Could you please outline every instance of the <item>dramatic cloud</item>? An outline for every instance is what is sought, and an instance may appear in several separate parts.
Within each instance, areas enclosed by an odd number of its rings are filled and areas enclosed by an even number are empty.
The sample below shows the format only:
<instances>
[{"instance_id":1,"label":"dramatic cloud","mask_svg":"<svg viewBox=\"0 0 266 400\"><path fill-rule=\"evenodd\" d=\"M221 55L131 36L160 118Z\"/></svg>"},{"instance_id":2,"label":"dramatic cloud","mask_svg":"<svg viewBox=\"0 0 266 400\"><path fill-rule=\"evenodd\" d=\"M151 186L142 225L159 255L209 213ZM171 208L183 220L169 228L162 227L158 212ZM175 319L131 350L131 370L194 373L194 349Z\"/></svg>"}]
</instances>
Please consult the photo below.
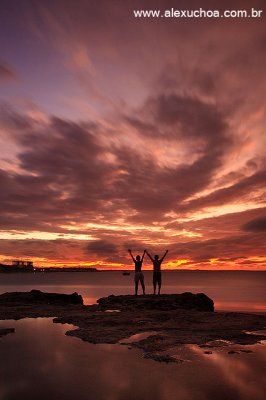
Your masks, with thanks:
<instances>
[{"instance_id":1,"label":"dramatic cloud","mask_svg":"<svg viewBox=\"0 0 266 400\"><path fill-rule=\"evenodd\" d=\"M257 218L248 222L247 223L243 225L243 230L253 232L265 232L266 230L266 217L261 217L263 218Z\"/></svg>"},{"instance_id":2,"label":"dramatic cloud","mask_svg":"<svg viewBox=\"0 0 266 400\"><path fill-rule=\"evenodd\" d=\"M104 256L109 255L117 254L117 247L114 243L106 241L107 240L97 240L91 242L87 245L87 249L88 253L92 253L92 254L97 256L100 257Z\"/></svg>"},{"instance_id":3,"label":"dramatic cloud","mask_svg":"<svg viewBox=\"0 0 266 400\"><path fill-rule=\"evenodd\" d=\"M265 18L215 19L148 19L134 18L133 9L178 8L171 0L159 5L149 0L129 2L73 2L58 0L41 4L21 0L16 11L8 4L0 18L2 57L12 63L12 68L4 63L0 63L0 83L18 80L15 71L19 71L19 85L3 85L0 100L0 198L1 206L0 223L1 231L0 258L5 261L15 257L31 257L39 264L79 265L94 264L109 268L130 262L127 252L128 247L139 253L146 247L157 254L169 248L168 267L203 268L265 268L266 255L263 234L265 227L266 142L265 127L266 80ZM250 9L250 1L225 1L220 9ZM180 1L178 9L199 8L196 1ZM216 8L211 1L203 0L201 8ZM263 9L264 1L253 1L252 8Z\"/></svg>"}]
</instances>

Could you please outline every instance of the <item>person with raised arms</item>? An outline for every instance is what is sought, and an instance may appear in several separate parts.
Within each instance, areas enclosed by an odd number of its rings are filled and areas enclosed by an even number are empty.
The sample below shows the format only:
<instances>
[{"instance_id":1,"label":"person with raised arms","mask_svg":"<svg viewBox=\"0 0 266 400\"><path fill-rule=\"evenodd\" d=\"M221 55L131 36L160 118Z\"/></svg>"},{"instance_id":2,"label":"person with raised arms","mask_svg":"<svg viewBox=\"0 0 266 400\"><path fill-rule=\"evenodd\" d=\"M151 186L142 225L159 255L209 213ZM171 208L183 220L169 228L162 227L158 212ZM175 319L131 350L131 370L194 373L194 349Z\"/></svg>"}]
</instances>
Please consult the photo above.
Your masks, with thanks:
<instances>
[{"instance_id":1,"label":"person with raised arms","mask_svg":"<svg viewBox=\"0 0 266 400\"><path fill-rule=\"evenodd\" d=\"M156 293L156 287L158 283L158 295L160 295L161 287L161 265L164 259L168 252L168 250L166 250L166 251L162 258L160 260L158 255L155 255L154 258L145 250L144 253L146 252L146 253L151 260L153 264L153 280L154 296Z\"/></svg>"},{"instance_id":2,"label":"person with raised arms","mask_svg":"<svg viewBox=\"0 0 266 400\"><path fill-rule=\"evenodd\" d=\"M145 291L144 276L142 270L141 271L142 267L143 261L145 254L145 249L141 258L140 255L137 255L135 259L130 249L128 251L135 265L135 274L134 278L135 284L135 295L137 295L139 282L140 281L142 287L143 293L143 295L145 295Z\"/></svg>"}]
</instances>

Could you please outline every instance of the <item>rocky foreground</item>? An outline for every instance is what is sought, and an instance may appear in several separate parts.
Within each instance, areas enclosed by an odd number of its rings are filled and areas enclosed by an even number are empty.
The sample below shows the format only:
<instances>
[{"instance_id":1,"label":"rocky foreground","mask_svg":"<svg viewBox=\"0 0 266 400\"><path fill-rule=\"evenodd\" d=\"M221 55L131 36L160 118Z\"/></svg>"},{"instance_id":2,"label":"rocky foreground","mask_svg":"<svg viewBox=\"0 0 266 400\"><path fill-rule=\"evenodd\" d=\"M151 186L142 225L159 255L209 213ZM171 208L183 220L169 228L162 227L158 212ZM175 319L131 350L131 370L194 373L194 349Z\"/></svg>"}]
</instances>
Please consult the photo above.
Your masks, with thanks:
<instances>
[{"instance_id":1,"label":"rocky foreground","mask_svg":"<svg viewBox=\"0 0 266 400\"><path fill-rule=\"evenodd\" d=\"M212 347L211 343L219 341L223 343L229 342L241 345L254 344L266 338L260 334L251 334L247 332L265 329L266 325L266 316L262 315L232 312L214 312L214 302L204 294L195 294L189 293L155 296L150 295L142 296L111 296L99 299L96 305L88 306L83 305L82 297L76 293L71 295L47 293L37 291L31 292L7 293L0 295L0 320L43 317L54 317L54 323L66 323L75 325L77 329L67 331L66 335L73 336L92 343L118 343L133 335L148 332L153 333L144 339L133 342L129 345L142 349L146 357L161 361L174 361L168 353L177 346L187 344L194 344L204 347ZM13 332L13 328L6 328L0 331L0 336Z\"/></svg>"}]
</instances>

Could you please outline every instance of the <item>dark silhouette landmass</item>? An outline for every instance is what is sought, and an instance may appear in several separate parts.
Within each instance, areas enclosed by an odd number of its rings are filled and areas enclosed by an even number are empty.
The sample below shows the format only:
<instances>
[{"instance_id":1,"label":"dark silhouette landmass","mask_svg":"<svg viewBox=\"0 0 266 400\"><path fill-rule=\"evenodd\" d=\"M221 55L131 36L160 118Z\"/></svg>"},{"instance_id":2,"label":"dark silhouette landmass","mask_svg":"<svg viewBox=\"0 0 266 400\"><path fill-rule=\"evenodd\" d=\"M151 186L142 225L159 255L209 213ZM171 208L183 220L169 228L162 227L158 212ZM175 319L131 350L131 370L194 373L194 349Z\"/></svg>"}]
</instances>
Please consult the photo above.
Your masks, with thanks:
<instances>
[{"instance_id":1,"label":"dark silhouette landmass","mask_svg":"<svg viewBox=\"0 0 266 400\"><path fill-rule=\"evenodd\" d=\"M13 261L12 264L4 264L0 263L0 273L33 273L34 271L33 263L31 262L17 261Z\"/></svg>"},{"instance_id":2,"label":"dark silhouette landmass","mask_svg":"<svg viewBox=\"0 0 266 400\"><path fill-rule=\"evenodd\" d=\"M154 297L150 295L137 297L130 295L110 296L98 299L97 302L101 310L114 310L119 309L130 312L138 310L143 310L143 311L151 309L165 311L180 309L192 309L200 311L207 311L214 312L214 302L209 297L202 293L194 294L188 292L180 294L167 294Z\"/></svg>"},{"instance_id":3,"label":"dark silhouette landmass","mask_svg":"<svg viewBox=\"0 0 266 400\"><path fill-rule=\"evenodd\" d=\"M111 296L99 299L95 305L87 306L83 304L82 297L76 293L69 295L52 293L43 293L39 291L30 291L32 292L8 293L0 295L0 320L43 317L53 317L55 323L65 323L72 324L78 328L65 332L69 336L74 336L91 343L119 343L128 345L126 339L133 335L151 332L150 336L133 341L130 345L141 349L144 353L144 357L158 361L171 362L178 362L171 354L172 349L185 344L196 344L204 350L216 347L217 341L225 347L229 342L238 345L256 344L261 340L265 340L265 336L256 331L265 329L266 323L266 316L261 314L251 314L239 312L214 312L213 301L204 294L195 294L189 293L155 296L151 295L139 296ZM12 333L8 330L2 334ZM208 350L205 354L212 354Z\"/></svg>"},{"instance_id":4,"label":"dark silhouette landmass","mask_svg":"<svg viewBox=\"0 0 266 400\"><path fill-rule=\"evenodd\" d=\"M30 305L39 306L47 304L48 305L54 305L79 304L83 304L83 300L82 296L77 293L70 294L52 293L45 293L39 290L32 290L29 292L8 292L0 295L0 304L6 304L12 307L12 304L16 304L19 306L25 304L25 305L30 304Z\"/></svg>"},{"instance_id":5,"label":"dark silhouette landmass","mask_svg":"<svg viewBox=\"0 0 266 400\"><path fill-rule=\"evenodd\" d=\"M13 264L4 264L0 263L0 273L39 273L62 272L98 272L100 271L96 269L98 268L90 267L44 267L46 268L38 267L33 267L33 263L31 262L24 262L14 261Z\"/></svg>"},{"instance_id":6,"label":"dark silhouette landmass","mask_svg":"<svg viewBox=\"0 0 266 400\"><path fill-rule=\"evenodd\" d=\"M96 268L92 267L46 267L41 269L36 267L35 272L45 272L47 273L50 272L98 272L100 271Z\"/></svg>"}]
</instances>

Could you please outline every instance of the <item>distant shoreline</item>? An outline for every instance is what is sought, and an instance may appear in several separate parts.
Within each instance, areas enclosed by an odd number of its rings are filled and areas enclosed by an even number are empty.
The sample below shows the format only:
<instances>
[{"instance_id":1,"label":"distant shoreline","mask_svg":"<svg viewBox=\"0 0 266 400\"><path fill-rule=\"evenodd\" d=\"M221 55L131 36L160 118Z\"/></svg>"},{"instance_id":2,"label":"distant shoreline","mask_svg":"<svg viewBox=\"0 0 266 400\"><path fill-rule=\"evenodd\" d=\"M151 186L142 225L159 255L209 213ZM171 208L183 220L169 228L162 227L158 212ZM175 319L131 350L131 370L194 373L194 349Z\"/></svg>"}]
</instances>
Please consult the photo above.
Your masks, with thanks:
<instances>
[{"instance_id":1,"label":"distant shoreline","mask_svg":"<svg viewBox=\"0 0 266 400\"><path fill-rule=\"evenodd\" d=\"M37 273L44 273L61 272L59 273L70 272L78 273L87 272L117 272L121 273L126 272L134 273L134 269L102 269L82 267L35 267L33 271L31 270L16 269L11 266L6 266L2 269L0 264L0 273L8 274L21 273L28 273L32 274ZM241 269L223 270L207 269L209 270L199 269L162 269L162 272L177 272L181 273L183 272L194 273L198 272L205 273L227 273L231 272L252 273L261 273L266 272L266 270L245 270ZM143 272L153 272L153 269L143 269Z\"/></svg>"},{"instance_id":2,"label":"distant shoreline","mask_svg":"<svg viewBox=\"0 0 266 400\"><path fill-rule=\"evenodd\" d=\"M6 274L12 273L10 274L17 273L32 273L30 274L38 273L42 273L61 272L99 272L98 268L90 267L38 267L34 267L30 268L18 267L11 265L4 264L0 264L0 273L8 273Z\"/></svg>"}]
</instances>

